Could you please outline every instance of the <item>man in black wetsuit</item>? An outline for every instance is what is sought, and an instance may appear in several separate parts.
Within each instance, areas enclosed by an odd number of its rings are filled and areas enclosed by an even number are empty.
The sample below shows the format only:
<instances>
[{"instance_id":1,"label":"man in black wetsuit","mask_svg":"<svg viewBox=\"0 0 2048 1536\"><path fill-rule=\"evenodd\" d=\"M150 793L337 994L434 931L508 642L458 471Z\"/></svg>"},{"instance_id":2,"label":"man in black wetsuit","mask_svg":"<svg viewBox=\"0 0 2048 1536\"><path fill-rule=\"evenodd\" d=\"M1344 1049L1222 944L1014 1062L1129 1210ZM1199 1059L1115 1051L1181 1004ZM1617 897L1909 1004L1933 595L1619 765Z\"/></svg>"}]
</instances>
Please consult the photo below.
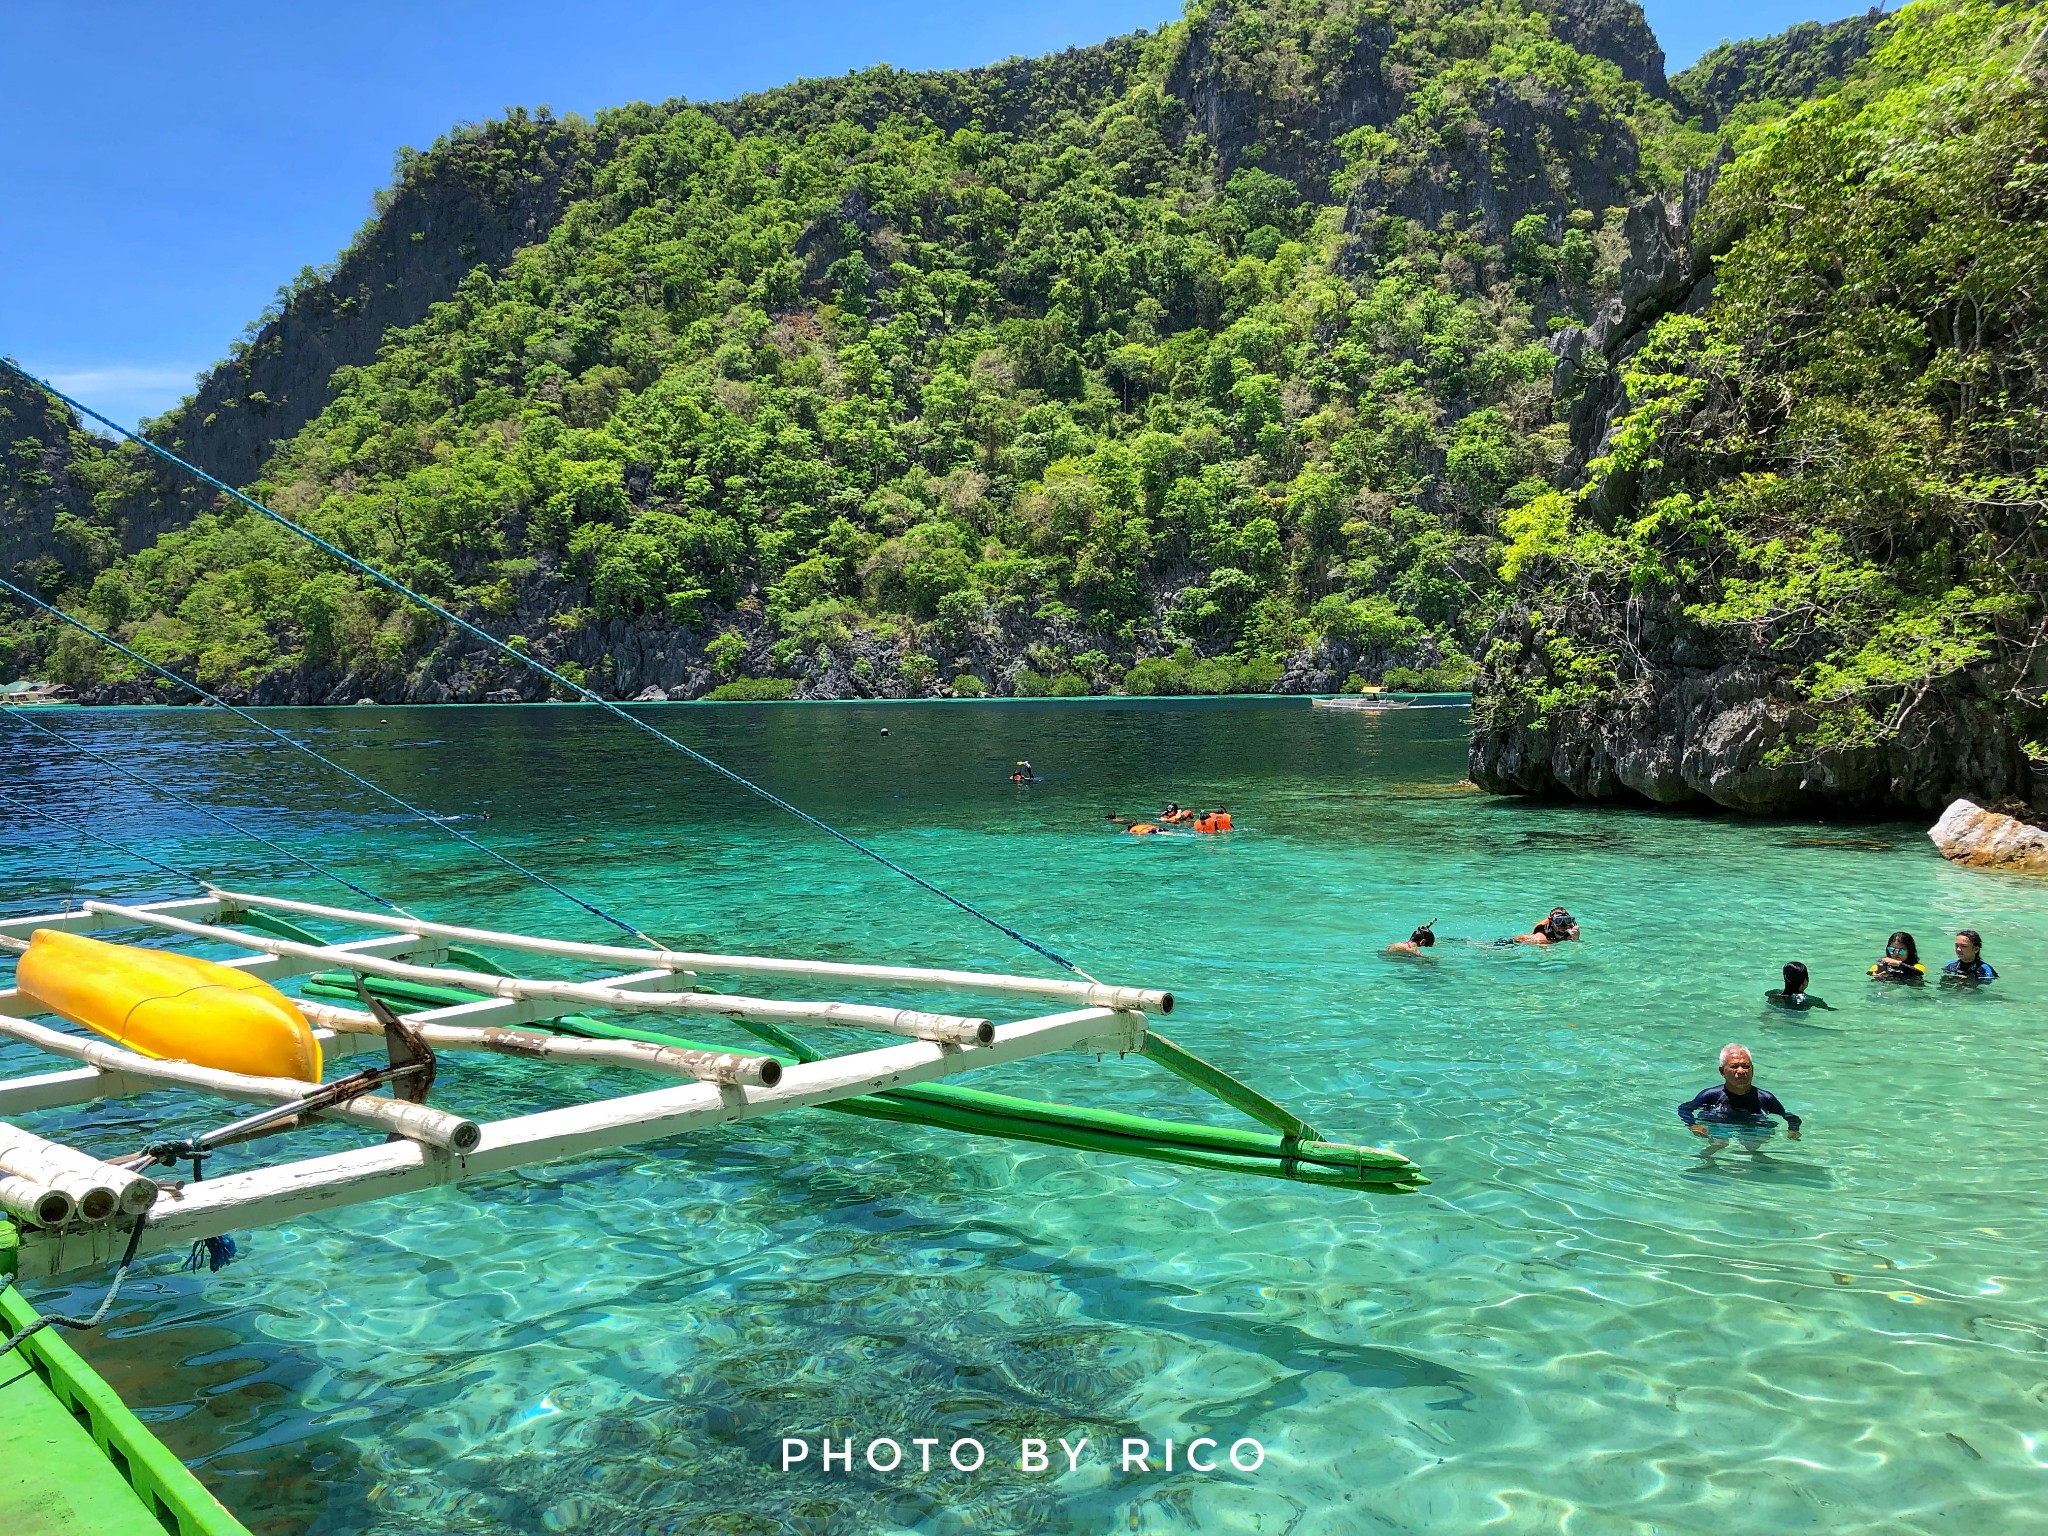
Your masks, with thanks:
<instances>
[{"instance_id":1,"label":"man in black wetsuit","mask_svg":"<svg viewBox=\"0 0 2048 1536\"><path fill-rule=\"evenodd\" d=\"M1788 1111L1772 1092L1755 1088L1753 1059L1747 1047L1730 1043L1719 1053L1723 1086L1706 1089L1678 1108L1679 1117L1695 1135L1709 1139L1701 1155L1710 1157L1728 1144L1730 1132L1740 1137L1745 1152L1758 1152L1757 1141L1768 1128L1767 1115L1778 1115L1786 1121L1788 1139L1800 1139L1801 1118Z\"/></svg>"}]
</instances>

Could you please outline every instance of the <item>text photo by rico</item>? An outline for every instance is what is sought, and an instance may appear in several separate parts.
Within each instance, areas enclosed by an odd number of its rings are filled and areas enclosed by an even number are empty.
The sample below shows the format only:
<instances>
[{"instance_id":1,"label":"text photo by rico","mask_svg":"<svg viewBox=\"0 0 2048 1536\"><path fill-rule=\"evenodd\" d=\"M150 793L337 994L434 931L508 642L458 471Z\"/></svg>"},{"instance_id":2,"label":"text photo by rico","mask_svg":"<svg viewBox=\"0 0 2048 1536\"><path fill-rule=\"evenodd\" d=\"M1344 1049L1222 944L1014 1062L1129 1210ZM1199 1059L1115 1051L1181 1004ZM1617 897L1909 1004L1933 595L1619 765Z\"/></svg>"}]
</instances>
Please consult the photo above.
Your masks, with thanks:
<instances>
[{"instance_id":1,"label":"text photo by rico","mask_svg":"<svg viewBox=\"0 0 2048 1536\"><path fill-rule=\"evenodd\" d=\"M1143 1438L1123 1437L1113 1453L1106 1442L1097 1448L1086 1436L1074 1439L1026 1437L1017 1442L1013 1458L998 1456L999 1466L1008 1460L1022 1474L1062 1474L1078 1471L1084 1461L1109 1464L1117 1474L1171 1473L1182 1471L1225 1474L1258 1472L1266 1458L1262 1443L1250 1437L1238 1438L1226 1448L1215 1437L1199 1436L1180 1444L1170 1437L1157 1444ZM851 1436L838 1440L823 1436L815 1444L802 1437L784 1437L780 1447L781 1471L810 1467L829 1473L853 1473L857 1467L873 1473L977 1472L988 1464L989 1448L972 1437L875 1437L858 1446Z\"/></svg>"}]
</instances>

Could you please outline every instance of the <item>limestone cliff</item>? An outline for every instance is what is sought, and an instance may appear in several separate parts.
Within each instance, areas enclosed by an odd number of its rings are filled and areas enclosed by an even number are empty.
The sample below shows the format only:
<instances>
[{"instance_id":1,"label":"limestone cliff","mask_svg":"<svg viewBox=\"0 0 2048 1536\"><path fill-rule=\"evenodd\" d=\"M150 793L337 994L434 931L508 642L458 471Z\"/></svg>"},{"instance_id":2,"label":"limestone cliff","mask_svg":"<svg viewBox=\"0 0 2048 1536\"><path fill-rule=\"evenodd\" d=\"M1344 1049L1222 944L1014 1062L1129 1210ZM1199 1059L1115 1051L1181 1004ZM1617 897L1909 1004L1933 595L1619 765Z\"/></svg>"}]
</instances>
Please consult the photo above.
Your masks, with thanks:
<instances>
[{"instance_id":1,"label":"limestone cliff","mask_svg":"<svg viewBox=\"0 0 2048 1536\"><path fill-rule=\"evenodd\" d=\"M1842 92L1803 109L1738 160L1631 210L1620 290L1594 324L1557 335L1554 392L1570 426L1559 490L1510 515L1509 601L1481 659L1470 764L1477 783L1510 793L1719 805L1746 812L1931 813L1961 796L2024 804L2048 787L2041 614L2048 597L2048 546L2041 531L2043 350L2048 347L2048 306L2036 290L2048 213L2035 173L2048 133L2034 34L2003 13L1916 9L1807 37L1802 67L1856 54L1876 32L1889 37Z\"/></svg>"}]
</instances>

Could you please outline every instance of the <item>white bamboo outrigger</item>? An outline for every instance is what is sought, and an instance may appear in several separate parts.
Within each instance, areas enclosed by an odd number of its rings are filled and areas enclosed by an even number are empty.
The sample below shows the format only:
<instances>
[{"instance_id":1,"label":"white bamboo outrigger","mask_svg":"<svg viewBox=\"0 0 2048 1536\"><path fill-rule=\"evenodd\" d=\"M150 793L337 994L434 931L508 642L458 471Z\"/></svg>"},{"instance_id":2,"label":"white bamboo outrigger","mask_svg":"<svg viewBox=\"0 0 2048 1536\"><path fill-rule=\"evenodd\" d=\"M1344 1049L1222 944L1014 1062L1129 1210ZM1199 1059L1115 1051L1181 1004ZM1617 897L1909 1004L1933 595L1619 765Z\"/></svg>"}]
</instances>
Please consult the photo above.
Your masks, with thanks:
<instances>
[{"instance_id":1,"label":"white bamboo outrigger","mask_svg":"<svg viewBox=\"0 0 2048 1536\"><path fill-rule=\"evenodd\" d=\"M292 1104L310 1085L149 1058L90 1036L30 1021L41 1009L16 990L0 990L0 1035L85 1064L78 1068L0 1081L0 1203L20 1227L19 1273L42 1278L114 1261L134 1239L139 1253L164 1250L337 1207L739 1120L884 1092L1063 1049L1125 1054L1146 1048L1146 1015L1171 1011L1172 994L1138 988L971 972L631 949L464 928L241 893L214 892L209 897L136 906L93 901L66 912L0 921L0 943L14 948L38 928L87 934L130 929L217 942L246 952L226 963L273 981L331 969L482 994L479 1000L414 1012L405 1022L435 1051L488 1051L540 1060L634 1067L689 1082L488 1122L378 1093L363 1093L317 1112L393 1138L344 1152L280 1162L164 1190L91 1154L43 1140L5 1124L14 1115L173 1087L268 1105ZM908 1036L900 1042L785 1066L778 1059L631 1040L570 1038L523 1027L594 1010L728 1018L765 1027L795 1022ZM852 1002L787 1001L712 993L697 986L699 972L866 984L891 990L1035 999L1067 1005L1061 1011L1006 1022ZM451 944L543 955L611 969L597 981L526 979L443 967ZM302 1006L331 1058L382 1045L383 1026L371 1014L307 1000ZM337 943L304 943L225 925L267 911L372 930L378 936Z\"/></svg>"}]
</instances>

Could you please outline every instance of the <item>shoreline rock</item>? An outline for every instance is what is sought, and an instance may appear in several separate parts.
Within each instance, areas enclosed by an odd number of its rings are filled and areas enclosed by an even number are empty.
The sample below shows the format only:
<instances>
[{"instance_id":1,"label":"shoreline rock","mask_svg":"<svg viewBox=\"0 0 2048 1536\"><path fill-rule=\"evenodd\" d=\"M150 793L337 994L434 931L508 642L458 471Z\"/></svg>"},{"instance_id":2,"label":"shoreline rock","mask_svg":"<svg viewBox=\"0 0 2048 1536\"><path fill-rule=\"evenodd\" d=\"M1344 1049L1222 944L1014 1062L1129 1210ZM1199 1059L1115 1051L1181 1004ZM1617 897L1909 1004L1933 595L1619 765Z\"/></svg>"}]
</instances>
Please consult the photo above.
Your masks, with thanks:
<instances>
[{"instance_id":1,"label":"shoreline rock","mask_svg":"<svg viewBox=\"0 0 2048 1536\"><path fill-rule=\"evenodd\" d=\"M1660 806L1716 806L1753 817L1841 813L1888 816L1928 814L1966 794L1996 801L2023 801L2038 778L2010 725L1991 703L1961 690L1932 696L1921 716L1892 738L1867 744L1833 744L1805 752L1785 752L1813 722L1797 702L1778 696L1769 668L1748 659L1717 667L1649 664L1631 692L1542 719L1498 705L1477 708L1469 749L1471 779L1491 792L1595 801L1635 798Z\"/></svg>"},{"instance_id":2,"label":"shoreline rock","mask_svg":"<svg viewBox=\"0 0 2048 1536\"><path fill-rule=\"evenodd\" d=\"M1928 834L1945 859L1971 867L2022 873L2048 875L2048 830L1980 805L1965 797L1950 804Z\"/></svg>"}]
</instances>

